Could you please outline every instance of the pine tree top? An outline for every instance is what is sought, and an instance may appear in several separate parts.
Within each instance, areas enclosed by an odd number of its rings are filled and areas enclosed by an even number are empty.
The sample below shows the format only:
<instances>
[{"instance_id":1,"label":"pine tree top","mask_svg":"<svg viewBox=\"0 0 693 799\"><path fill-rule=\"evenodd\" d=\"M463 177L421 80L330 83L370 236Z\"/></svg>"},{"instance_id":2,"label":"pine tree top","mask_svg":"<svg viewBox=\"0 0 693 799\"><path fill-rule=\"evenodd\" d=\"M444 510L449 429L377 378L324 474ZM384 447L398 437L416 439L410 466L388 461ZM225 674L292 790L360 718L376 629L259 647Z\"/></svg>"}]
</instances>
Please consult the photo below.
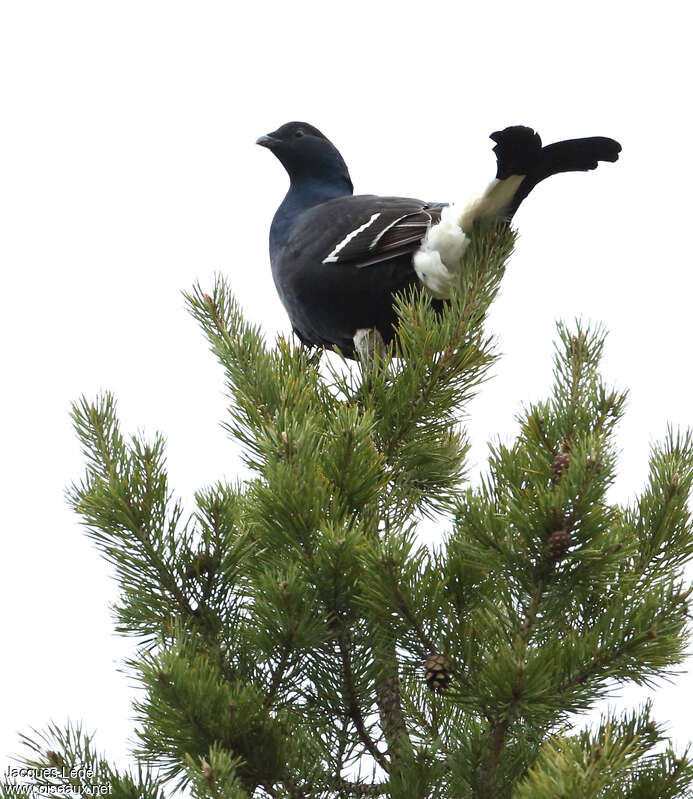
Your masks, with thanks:
<instances>
[{"instance_id":1,"label":"pine tree top","mask_svg":"<svg viewBox=\"0 0 693 799\"><path fill-rule=\"evenodd\" d=\"M61 768L88 767L115 795L160 799L181 787L198 797L463 797L471 799L582 797L683 797L691 794L693 763L674 751L648 705L626 716L606 715L596 728L576 732L568 723L625 682L653 686L681 665L688 640L690 589L682 571L693 551L693 530L687 504L693 478L693 439L674 430L651 452L649 481L635 501L621 507L609 498L617 463L613 433L624 412L626 395L605 384L598 370L606 336L600 327L559 325L552 395L523 409L514 442L492 444L487 473L475 488L466 483L467 440L460 424L466 405L496 358L483 324L514 242L510 230L480 232L465 256L459 289L442 314L420 293L398 299L399 334L391 350L362 370L280 338L271 347L245 317L223 278L207 293L197 286L186 297L225 373L230 403L226 432L243 445L251 480L202 488L188 516L168 484L163 437L124 436L112 394L74 404L73 420L85 453L86 473L68 494L98 549L111 562L122 593L115 610L118 631L137 638L140 649L127 668L142 690L135 705L138 770L124 775L108 765L79 726L55 727L28 739L30 764L55 770L18 788L6 784L1 797L77 784ZM417 542L416 522L435 513L443 531L437 547Z\"/></svg>"}]
</instances>

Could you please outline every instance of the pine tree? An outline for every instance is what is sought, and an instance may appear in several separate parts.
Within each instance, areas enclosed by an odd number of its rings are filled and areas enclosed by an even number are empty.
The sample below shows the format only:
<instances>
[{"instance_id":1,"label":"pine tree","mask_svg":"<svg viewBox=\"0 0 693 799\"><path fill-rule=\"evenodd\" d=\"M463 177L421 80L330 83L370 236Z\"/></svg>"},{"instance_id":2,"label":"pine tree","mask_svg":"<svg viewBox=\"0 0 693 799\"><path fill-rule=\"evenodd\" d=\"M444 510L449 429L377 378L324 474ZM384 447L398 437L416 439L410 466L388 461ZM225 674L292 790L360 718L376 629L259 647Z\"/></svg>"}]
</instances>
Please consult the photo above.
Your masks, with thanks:
<instances>
[{"instance_id":1,"label":"pine tree","mask_svg":"<svg viewBox=\"0 0 693 799\"><path fill-rule=\"evenodd\" d=\"M668 798L691 796L693 762L685 752L677 754L647 705L623 716L607 714L599 725L580 731L570 722L622 683L652 685L683 661L691 592L682 572L693 551L693 526L686 506L693 479L693 438L673 431L651 453L649 483L631 506L619 507L607 497L615 476L614 430L624 411L625 394L604 385L598 370L605 338L602 328L558 326L553 394L523 411L514 443L492 445L487 474L475 489L464 481L468 443L459 423L465 406L496 359L484 322L514 243L510 230L478 231L462 265L459 290L444 312L436 314L426 296L414 294L399 299L400 330L393 352L362 369L280 338L272 348L246 320L223 278L208 295L196 286L186 299L224 370L231 402L226 431L241 444L254 478L237 485L219 484L200 490L188 517L168 485L163 438L124 437L110 393L73 406L74 423L86 457L86 476L69 490L69 499L121 584L116 629L140 644L128 668L144 690L136 703L138 768L122 774L94 750L92 737L73 725L26 737L33 777L2 788L4 798L73 787L86 796L85 780L118 798L162 799L181 787L199 799L258 797L457 797L461 799ZM435 548L417 542L417 520L437 518L442 534Z\"/></svg>"}]
</instances>

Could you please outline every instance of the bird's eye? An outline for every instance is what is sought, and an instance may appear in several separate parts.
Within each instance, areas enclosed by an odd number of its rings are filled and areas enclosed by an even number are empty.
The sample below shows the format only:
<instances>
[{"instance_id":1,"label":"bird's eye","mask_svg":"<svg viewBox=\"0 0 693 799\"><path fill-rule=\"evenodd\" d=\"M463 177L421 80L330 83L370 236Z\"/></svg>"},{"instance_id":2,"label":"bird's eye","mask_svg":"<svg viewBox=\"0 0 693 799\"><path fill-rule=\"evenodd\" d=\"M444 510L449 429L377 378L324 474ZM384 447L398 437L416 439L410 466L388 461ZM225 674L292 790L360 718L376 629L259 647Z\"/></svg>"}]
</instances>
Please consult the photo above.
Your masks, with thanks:
<instances>
[{"instance_id":1,"label":"bird's eye","mask_svg":"<svg viewBox=\"0 0 693 799\"><path fill-rule=\"evenodd\" d=\"M302 137L305 135L303 130L301 129L297 129L294 134L295 137L298 138Z\"/></svg>"}]
</instances>

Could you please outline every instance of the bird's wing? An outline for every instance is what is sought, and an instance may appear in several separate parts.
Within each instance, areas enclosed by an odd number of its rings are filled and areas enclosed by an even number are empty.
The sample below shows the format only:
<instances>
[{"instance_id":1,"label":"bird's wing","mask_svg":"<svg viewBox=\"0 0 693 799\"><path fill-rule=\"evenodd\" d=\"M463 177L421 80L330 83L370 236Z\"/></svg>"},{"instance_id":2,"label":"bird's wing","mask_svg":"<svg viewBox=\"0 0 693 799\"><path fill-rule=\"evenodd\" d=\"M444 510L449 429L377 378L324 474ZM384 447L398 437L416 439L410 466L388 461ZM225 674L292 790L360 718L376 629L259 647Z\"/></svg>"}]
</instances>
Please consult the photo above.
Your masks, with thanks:
<instances>
[{"instance_id":1,"label":"bird's wing","mask_svg":"<svg viewBox=\"0 0 693 799\"><path fill-rule=\"evenodd\" d=\"M440 220L442 205L426 203L417 199L368 195L358 195L334 199L313 208L302 215L292 231L288 244L290 248L307 244L320 262L324 264L345 264L359 268L373 265L400 255L417 250L428 228Z\"/></svg>"}]
</instances>

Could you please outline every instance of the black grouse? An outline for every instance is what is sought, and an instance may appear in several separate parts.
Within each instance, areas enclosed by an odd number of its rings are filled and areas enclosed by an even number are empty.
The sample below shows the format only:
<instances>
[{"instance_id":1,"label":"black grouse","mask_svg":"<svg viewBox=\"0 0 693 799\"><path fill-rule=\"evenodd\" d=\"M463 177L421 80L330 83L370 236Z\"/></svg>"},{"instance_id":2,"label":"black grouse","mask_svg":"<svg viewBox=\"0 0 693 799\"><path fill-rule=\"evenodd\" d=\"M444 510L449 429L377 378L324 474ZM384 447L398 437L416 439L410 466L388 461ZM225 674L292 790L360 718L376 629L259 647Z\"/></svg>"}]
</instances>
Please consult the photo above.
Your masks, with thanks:
<instances>
[{"instance_id":1,"label":"black grouse","mask_svg":"<svg viewBox=\"0 0 693 799\"><path fill-rule=\"evenodd\" d=\"M270 230L270 259L275 285L297 336L306 346L337 347L349 358L363 352L363 337L375 329L386 343L393 338L396 321L392 294L414 285L422 285L440 302L449 296L474 221L485 218L509 221L524 198L542 180L557 173L595 169L600 161L617 161L621 146L611 138L596 137L567 140L543 146L539 135L526 126L513 126L492 134L497 162L496 178L476 201L463 207L408 198L355 194L346 164L336 147L313 125L292 121L257 140L258 144L271 150L284 166L290 178L290 187L275 215Z\"/></svg>"}]
</instances>

